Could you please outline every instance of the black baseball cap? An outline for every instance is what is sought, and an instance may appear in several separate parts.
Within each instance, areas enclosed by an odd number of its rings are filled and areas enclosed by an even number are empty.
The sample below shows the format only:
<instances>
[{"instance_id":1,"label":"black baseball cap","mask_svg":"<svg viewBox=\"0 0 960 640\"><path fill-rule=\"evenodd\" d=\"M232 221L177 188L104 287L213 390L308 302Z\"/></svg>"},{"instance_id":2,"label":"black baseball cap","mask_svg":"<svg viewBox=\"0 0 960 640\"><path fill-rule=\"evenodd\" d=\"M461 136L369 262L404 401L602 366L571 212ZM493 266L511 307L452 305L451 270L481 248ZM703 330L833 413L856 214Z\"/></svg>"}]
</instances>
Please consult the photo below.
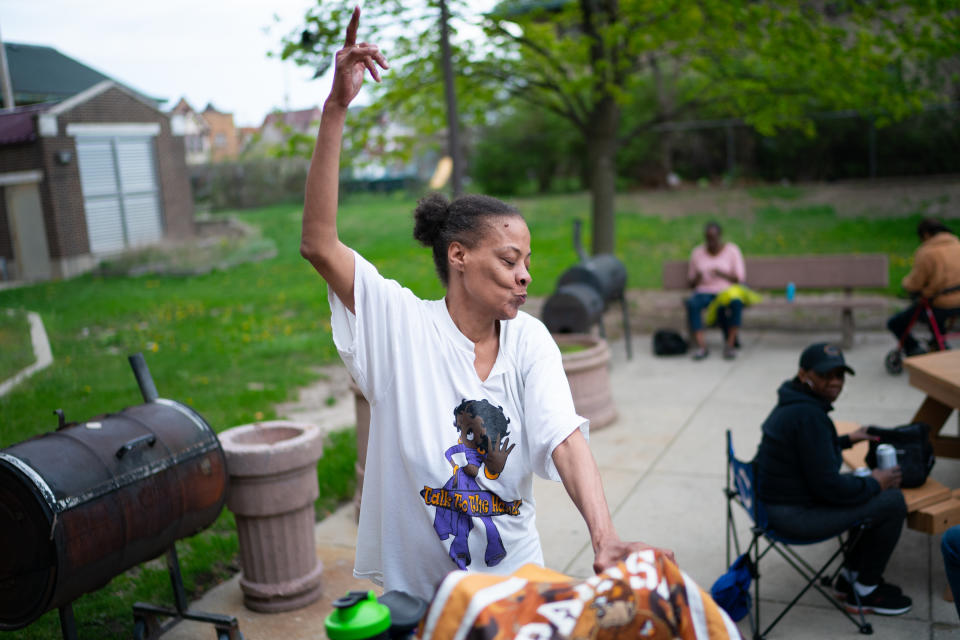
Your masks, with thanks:
<instances>
[{"instance_id":1,"label":"black baseball cap","mask_svg":"<svg viewBox=\"0 0 960 640\"><path fill-rule=\"evenodd\" d=\"M799 364L800 368L806 371L813 371L819 374L823 374L835 369L840 368L852 375L856 373L845 362L843 354L839 347L830 343L816 343L807 347L801 354Z\"/></svg>"}]
</instances>

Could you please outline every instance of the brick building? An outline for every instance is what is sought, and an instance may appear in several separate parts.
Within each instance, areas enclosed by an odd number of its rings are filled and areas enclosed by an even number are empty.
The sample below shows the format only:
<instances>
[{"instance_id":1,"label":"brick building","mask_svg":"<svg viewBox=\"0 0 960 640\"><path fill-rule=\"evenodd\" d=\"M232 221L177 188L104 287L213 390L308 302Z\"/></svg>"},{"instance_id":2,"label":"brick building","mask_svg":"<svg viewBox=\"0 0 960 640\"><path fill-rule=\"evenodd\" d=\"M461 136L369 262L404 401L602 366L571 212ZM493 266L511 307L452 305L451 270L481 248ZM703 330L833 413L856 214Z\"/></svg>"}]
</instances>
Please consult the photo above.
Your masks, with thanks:
<instances>
[{"instance_id":1,"label":"brick building","mask_svg":"<svg viewBox=\"0 0 960 640\"><path fill-rule=\"evenodd\" d=\"M0 278L35 280L69 277L91 269L100 257L158 241L165 237L180 238L194 234L193 205L186 167L183 132L172 130L170 117L158 109L156 101L101 75L97 83L62 100L19 106L0 114ZM17 74L11 65L15 96ZM44 93L32 86L33 93Z\"/></svg>"},{"instance_id":2,"label":"brick building","mask_svg":"<svg viewBox=\"0 0 960 640\"><path fill-rule=\"evenodd\" d=\"M208 134L211 141L210 161L215 162L220 162L236 159L240 153L240 138L233 118L233 114L217 110L212 104L208 104L201 115L206 122L209 128Z\"/></svg>"}]
</instances>

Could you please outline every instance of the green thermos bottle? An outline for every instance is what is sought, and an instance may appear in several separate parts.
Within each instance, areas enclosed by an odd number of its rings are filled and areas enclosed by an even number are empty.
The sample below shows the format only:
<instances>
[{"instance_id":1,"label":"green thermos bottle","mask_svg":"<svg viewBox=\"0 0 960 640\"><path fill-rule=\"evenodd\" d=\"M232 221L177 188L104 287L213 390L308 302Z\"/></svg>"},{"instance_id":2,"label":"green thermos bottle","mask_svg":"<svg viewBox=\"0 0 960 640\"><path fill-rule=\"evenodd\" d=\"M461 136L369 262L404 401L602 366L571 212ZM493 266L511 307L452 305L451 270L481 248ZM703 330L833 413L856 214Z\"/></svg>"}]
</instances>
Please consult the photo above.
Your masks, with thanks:
<instances>
[{"instance_id":1,"label":"green thermos bottle","mask_svg":"<svg viewBox=\"0 0 960 640\"><path fill-rule=\"evenodd\" d=\"M373 591L351 591L333 603L335 610L326 618L325 625L329 640L406 640L410 638L428 609L428 603L422 599L402 591L393 590L385 593L378 599Z\"/></svg>"},{"instance_id":2,"label":"green thermos bottle","mask_svg":"<svg viewBox=\"0 0 960 640\"><path fill-rule=\"evenodd\" d=\"M351 591L345 596L333 602L334 610L325 621L326 632L329 640L388 640L391 623L390 609L377 601L374 591Z\"/></svg>"}]
</instances>

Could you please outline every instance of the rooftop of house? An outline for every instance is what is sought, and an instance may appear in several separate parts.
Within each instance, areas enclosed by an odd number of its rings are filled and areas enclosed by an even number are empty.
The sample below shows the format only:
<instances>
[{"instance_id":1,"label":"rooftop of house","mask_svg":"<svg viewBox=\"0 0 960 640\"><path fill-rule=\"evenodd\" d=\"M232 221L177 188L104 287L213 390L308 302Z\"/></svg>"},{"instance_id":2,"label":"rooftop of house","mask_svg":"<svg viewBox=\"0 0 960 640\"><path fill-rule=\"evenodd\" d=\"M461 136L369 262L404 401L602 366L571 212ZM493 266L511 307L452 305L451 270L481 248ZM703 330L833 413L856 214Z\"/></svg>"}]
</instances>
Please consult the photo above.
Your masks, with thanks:
<instances>
[{"instance_id":1,"label":"rooftop of house","mask_svg":"<svg viewBox=\"0 0 960 640\"><path fill-rule=\"evenodd\" d=\"M142 103L159 111L156 101L145 96L113 80L106 79L65 99L17 106L11 109L0 109L0 146L27 143L35 141L43 127L38 118L45 113L53 117L53 126L56 127L56 117L59 112L69 111L93 99L107 91L113 90L121 92Z\"/></svg>"},{"instance_id":2,"label":"rooftop of house","mask_svg":"<svg viewBox=\"0 0 960 640\"><path fill-rule=\"evenodd\" d=\"M186 115L190 113L197 113L185 98L181 97L174 107L170 109L170 113L180 115Z\"/></svg>"},{"instance_id":3,"label":"rooftop of house","mask_svg":"<svg viewBox=\"0 0 960 640\"><path fill-rule=\"evenodd\" d=\"M17 105L41 103L64 100L106 80L116 80L62 53L53 47L9 42L4 44L14 95L14 100ZM154 103L162 102L162 99L154 98L133 90Z\"/></svg>"},{"instance_id":4,"label":"rooftop of house","mask_svg":"<svg viewBox=\"0 0 960 640\"><path fill-rule=\"evenodd\" d=\"M37 138L35 123L35 115L50 108L55 103L41 103L17 107L13 109L0 111L0 145L14 144L31 142Z\"/></svg>"},{"instance_id":5,"label":"rooftop of house","mask_svg":"<svg viewBox=\"0 0 960 640\"><path fill-rule=\"evenodd\" d=\"M277 111L270 113L266 116L262 125L261 129L265 129L272 126L286 125L297 131L306 131L312 128L313 123L318 122L322 114L321 110L317 106L312 108L292 111Z\"/></svg>"},{"instance_id":6,"label":"rooftop of house","mask_svg":"<svg viewBox=\"0 0 960 640\"><path fill-rule=\"evenodd\" d=\"M207 104L202 114L213 114L228 115L232 116L232 112L224 112L219 110L214 106L212 102Z\"/></svg>"}]
</instances>

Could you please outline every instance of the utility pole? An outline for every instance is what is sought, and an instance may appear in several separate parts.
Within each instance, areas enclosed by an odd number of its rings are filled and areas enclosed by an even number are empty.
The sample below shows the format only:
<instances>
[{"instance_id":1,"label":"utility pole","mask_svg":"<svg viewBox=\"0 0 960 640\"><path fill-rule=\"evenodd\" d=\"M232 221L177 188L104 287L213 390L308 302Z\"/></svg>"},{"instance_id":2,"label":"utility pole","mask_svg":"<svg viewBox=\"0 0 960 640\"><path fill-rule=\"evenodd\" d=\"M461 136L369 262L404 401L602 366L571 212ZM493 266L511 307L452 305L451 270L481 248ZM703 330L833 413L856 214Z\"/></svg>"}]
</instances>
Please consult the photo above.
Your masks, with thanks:
<instances>
[{"instance_id":1,"label":"utility pole","mask_svg":"<svg viewBox=\"0 0 960 640\"><path fill-rule=\"evenodd\" d=\"M462 192L463 164L459 139L458 120L451 51L449 39L449 12L446 0L440 0L441 18L441 38L442 60L448 127L448 152L453 162L452 179L452 189L453 197L458 197Z\"/></svg>"},{"instance_id":2,"label":"utility pole","mask_svg":"<svg viewBox=\"0 0 960 640\"><path fill-rule=\"evenodd\" d=\"M3 105L5 109L12 110L15 106L6 53L2 38L0 38L0 74L2 82Z\"/></svg>"}]
</instances>

